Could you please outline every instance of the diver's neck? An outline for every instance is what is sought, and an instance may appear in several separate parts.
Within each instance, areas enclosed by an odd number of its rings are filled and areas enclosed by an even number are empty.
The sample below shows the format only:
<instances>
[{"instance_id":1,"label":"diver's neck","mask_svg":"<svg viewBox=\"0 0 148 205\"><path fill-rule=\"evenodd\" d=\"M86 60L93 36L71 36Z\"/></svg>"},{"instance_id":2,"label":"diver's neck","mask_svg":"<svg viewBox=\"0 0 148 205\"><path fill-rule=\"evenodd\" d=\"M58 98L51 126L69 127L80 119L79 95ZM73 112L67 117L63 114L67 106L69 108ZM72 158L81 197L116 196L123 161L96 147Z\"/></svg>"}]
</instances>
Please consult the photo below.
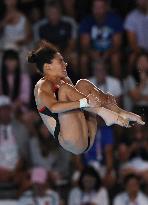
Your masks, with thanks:
<instances>
[{"instance_id":1,"label":"diver's neck","mask_svg":"<svg viewBox=\"0 0 148 205\"><path fill-rule=\"evenodd\" d=\"M51 82L53 84L60 84L60 83L62 79L57 77L51 76L50 77L44 76L44 79Z\"/></svg>"}]
</instances>

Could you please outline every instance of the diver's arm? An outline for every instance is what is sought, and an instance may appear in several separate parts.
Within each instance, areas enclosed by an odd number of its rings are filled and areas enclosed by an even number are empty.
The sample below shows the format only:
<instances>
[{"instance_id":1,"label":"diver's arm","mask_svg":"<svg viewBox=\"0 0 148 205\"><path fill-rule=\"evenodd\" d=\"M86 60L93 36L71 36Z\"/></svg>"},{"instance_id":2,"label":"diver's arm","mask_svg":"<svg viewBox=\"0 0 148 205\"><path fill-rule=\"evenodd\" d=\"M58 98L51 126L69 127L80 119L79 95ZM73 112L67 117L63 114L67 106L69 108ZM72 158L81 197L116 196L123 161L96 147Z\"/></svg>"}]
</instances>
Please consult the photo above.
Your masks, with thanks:
<instances>
[{"instance_id":1,"label":"diver's arm","mask_svg":"<svg viewBox=\"0 0 148 205\"><path fill-rule=\"evenodd\" d=\"M62 102L58 101L54 98L52 93L48 93L44 91L40 90L42 91L39 91L39 96L38 96L41 100L44 105L45 106L49 109L50 109L52 113L61 113L72 110L80 108L80 102L79 100L73 101L67 101L63 102L62 100Z\"/></svg>"}]
</instances>

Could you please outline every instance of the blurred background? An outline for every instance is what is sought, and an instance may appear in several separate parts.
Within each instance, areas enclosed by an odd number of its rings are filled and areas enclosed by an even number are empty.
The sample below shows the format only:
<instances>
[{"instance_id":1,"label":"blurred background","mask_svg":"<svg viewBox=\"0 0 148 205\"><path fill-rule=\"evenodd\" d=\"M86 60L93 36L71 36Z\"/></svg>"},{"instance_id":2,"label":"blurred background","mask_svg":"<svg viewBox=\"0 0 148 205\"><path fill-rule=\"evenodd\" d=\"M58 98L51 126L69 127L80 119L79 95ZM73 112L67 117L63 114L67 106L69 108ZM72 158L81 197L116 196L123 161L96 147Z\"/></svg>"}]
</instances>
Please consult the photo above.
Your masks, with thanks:
<instances>
[{"instance_id":1,"label":"blurred background","mask_svg":"<svg viewBox=\"0 0 148 205\"><path fill-rule=\"evenodd\" d=\"M91 205L148 205L148 129L147 124L148 112L148 0L61 0L57 1L45 0L40 1L34 0L0 0L0 7L0 205ZM140 114L146 122L146 126L137 126L127 129L115 125L107 127L102 120L98 117L98 127L94 145L87 153L77 156L65 151L56 144L39 117L34 100L33 89L40 77L36 72L35 67L27 63L26 58L28 51L34 47L41 38L53 43L58 47L68 64L68 73L74 83L81 78L88 79L105 92L109 92L115 96L120 106L127 110Z\"/></svg>"}]
</instances>

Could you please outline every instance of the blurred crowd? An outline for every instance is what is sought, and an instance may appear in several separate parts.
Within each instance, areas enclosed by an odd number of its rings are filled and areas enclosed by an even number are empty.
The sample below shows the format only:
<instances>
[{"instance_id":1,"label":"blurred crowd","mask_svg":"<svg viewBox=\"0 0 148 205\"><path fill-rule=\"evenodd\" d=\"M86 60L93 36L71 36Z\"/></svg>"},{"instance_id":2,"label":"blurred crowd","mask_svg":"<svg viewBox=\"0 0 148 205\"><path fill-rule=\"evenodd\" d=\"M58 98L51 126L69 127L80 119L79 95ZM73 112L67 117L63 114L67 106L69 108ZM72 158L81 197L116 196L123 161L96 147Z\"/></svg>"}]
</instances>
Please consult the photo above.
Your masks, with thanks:
<instances>
[{"instance_id":1,"label":"blurred crowd","mask_svg":"<svg viewBox=\"0 0 148 205\"><path fill-rule=\"evenodd\" d=\"M148 129L147 125L148 113L148 0L58 0L44 0L40 1L34 0L0 0L0 7L0 205L106 205L148 205ZM123 128L116 125L107 127L101 118L98 118L98 127L93 147L86 153L79 155L74 155L64 150L57 145L38 115L34 99L33 88L40 77L34 65L28 65L26 58L27 54L42 38L55 44L63 55L68 65L67 71L74 84L80 78L87 78L99 88L114 95L119 105L125 109L140 114L147 124L143 126L135 125L129 129Z\"/></svg>"}]
</instances>

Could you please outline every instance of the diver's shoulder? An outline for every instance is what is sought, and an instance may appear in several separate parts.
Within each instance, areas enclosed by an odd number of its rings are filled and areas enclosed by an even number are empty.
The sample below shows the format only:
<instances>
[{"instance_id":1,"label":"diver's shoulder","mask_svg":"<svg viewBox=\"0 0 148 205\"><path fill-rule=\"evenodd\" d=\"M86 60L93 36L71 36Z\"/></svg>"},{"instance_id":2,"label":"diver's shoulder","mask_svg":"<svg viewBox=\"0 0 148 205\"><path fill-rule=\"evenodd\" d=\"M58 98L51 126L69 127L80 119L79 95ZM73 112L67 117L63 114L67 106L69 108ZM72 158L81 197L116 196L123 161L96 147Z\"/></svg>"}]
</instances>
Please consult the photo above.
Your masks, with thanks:
<instances>
[{"instance_id":1,"label":"diver's shoulder","mask_svg":"<svg viewBox=\"0 0 148 205\"><path fill-rule=\"evenodd\" d=\"M35 86L36 87L40 88L45 86L47 83L45 79L42 78L38 81L37 82Z\"/></svg>"},{"instance_id":2,"label":"diver's shoulder","mask_svg":"<svg viewBox=\"0 0 148 205\"><path fill-rule=\"evenodd\" d=\"M36 83L36 87L39 87L37 88L43 91L48 91L48 93L51 87L50 82L45 79L41 78L43 79L41 79Z\"/></svg>"}]
</instances>

